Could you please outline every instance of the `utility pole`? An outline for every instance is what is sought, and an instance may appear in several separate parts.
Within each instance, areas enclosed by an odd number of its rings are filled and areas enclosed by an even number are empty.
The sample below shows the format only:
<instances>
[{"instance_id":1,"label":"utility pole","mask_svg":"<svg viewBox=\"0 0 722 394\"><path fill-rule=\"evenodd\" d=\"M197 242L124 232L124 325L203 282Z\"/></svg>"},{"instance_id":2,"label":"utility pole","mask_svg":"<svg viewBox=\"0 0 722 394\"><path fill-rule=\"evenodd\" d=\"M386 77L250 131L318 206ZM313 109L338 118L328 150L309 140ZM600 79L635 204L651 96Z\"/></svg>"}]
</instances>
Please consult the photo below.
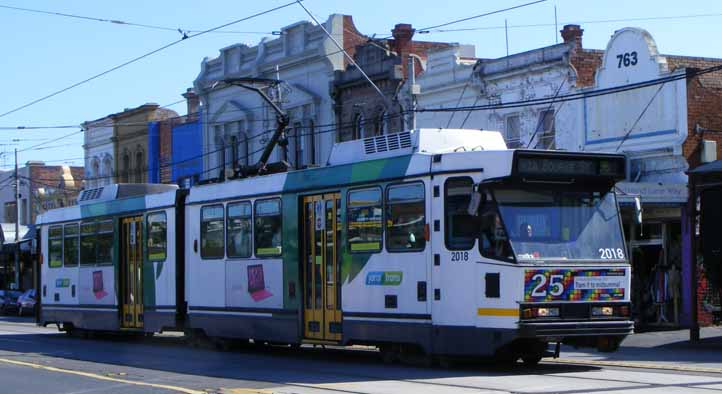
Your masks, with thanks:
<instances>
[{"instance_id":1,"label":"utility pole","mask_svg":"<svg viewBox=\"0 0 722 394\"><path fill-rule=\"evenodd\" d=\"M14 151L15 155L15 170L14 174L15 178L15 199L16 209L15 232L15 252L14 256L15 268L15 283L17 288L19 288L20 276L20 267L19 254L20 250L19 243L19 228L20 214L19 191L19 182L18 164L17 147Z\"/></svg>"},{"instance_id":2,"label":"utility pole","mask_svg":"<svg viewBox=\"0 0 722 394\"><path fill-rule=\"evenodd\" d=\"M419 57L413 54L408 54L408 65L407 70L408 74L407 79L409 83L409 92L411 99L411 129L414 130L417 128L416 114L417 106L417 95L420 94L420 86L416 84L415 75L415 59L420 59Z\"/></svg>"}]
</instances>

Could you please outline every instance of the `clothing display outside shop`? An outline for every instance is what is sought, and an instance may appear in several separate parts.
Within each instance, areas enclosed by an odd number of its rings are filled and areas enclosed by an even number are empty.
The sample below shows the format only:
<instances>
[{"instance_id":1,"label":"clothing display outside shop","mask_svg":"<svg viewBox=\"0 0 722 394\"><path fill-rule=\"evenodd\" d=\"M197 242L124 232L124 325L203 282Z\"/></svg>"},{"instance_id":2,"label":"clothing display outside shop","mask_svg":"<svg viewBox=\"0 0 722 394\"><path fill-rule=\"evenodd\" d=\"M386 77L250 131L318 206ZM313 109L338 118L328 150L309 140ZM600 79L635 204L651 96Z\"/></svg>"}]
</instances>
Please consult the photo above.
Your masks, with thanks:
<instances>
[{"instance_id":1,"label":"clothing display outside shop","mask_svg":"<svg viewBox=\"0 0 722 394\"><path fill-rule=\"evenodd\" d=\"M681 292L682 281L681 272L681 246L679 233L674 233L680 229L679 224L675 223L645 223L642 233L638 238L631 241L633 278L632 303L637 327L641 329L651 329L665 327L676 327L680 325Z\"/></svg>"}]
</instances>

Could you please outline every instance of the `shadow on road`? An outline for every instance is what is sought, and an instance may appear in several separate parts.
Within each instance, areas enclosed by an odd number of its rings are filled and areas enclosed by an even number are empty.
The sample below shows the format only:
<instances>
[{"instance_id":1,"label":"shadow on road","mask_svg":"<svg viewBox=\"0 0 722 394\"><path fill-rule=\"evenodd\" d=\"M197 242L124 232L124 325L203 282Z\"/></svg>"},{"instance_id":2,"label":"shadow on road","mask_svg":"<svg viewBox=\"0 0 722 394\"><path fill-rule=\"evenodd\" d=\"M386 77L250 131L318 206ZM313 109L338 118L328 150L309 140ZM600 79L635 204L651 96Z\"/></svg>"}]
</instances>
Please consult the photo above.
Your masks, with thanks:
<instances>
[{"instance_id":1,"label":"shadow on road","mask_svg":"<svg viewBox=\"0 0 722 394\"><path fill-rule=\"evenodd\" d=\"M307 347L296 349L278 346L250 345L239 346L231 351L222 351L201 347L190 347L182 337L160 336L152 338L132 338L115 335L106 335L90 339L70 337L60 333L34 334L0 335L0 351L27 353L64 359L146 369L202 377L257 381L276 385L297 384L322 384L385 381L408 381L479 376L508 377L523 375L541 375L588 371L601 369L596 367L569 365L543 364L533 368L524 366L520 363L515 365L501 364L490 361L465 362L448 369L415 367L395 364L391 365L382 363L378 352L362 349Z\"/></svg>"}]
</instances>

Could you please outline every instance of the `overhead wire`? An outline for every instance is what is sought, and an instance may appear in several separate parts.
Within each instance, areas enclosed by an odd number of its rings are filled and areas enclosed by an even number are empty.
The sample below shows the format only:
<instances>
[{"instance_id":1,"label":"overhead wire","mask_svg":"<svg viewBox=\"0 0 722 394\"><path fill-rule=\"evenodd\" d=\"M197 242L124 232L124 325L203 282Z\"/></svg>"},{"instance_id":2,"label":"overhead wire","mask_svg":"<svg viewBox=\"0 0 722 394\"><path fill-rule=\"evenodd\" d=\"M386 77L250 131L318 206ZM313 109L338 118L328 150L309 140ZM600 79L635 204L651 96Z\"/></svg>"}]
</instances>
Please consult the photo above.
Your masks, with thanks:
<instances>
[{"instance_id":1,"label":"overhead wire","mask_svg":"<svg viewBox=\"0 0 722 394\"><path fill-rule=\"evenodd\" d=\"M108 23L120 26L126 26L139 27L148 29L187 33L191 33L204 31L200 29L186 29L179 27L174 27L130 22L117 19L110 19L59 12L26 8L6 5L0 5L0 8L32 13L42 14L91 21ZM231 34L251 34L272 35L274 32L246 31L233 31L219 30L212 33Z\"/></svg>"},{"instance_id":2,"label":"overhead wire","mask_svg":"<svg viewBox=\"0 0 722 394\"><path fill-rule=\"evenodd\" d=\"M444 29L428 30L429 33L467 32L470 31L496 30L525 28L542 27L550 27L559 25L574 24L578 24L582 25L589 24L600 24L607 23L630 22L664 20L687 19L693 18L716 17L722 16L722 13L709 13L707 14L696 14L672 16L663 16L643 17L610 19L598 20L574 21L563 22L558 24L552 23L547 23L525 24L502 26L504 25L450 29Z\"/></svg>"},{"instance_id":3,"label":"overhead wire","mask_svg":"<svg viewBox=\"0 0 722 394\"><path fill-rule=\"evenodd\" d=\"M171 42L158 48L131 59L104 71L46 95L0 114L0 118L16 112L41 102L96 79L162 51L178 44L188 39L190 39L248 20L297 4L296 0L256 13L203 31L185 36L182 38Z\"/></svg>"}]
</instances>

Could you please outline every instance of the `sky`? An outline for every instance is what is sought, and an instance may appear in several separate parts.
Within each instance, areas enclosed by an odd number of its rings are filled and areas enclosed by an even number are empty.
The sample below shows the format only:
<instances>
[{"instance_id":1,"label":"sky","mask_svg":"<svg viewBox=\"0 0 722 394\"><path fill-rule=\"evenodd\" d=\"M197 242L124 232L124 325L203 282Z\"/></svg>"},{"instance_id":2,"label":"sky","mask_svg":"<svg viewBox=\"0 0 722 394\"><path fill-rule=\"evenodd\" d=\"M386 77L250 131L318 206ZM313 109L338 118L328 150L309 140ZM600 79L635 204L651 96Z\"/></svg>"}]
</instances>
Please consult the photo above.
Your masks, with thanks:
<instances>
[{"instance_id":1,"label":"sky","mask_svg":"<svg viewBox=\"0 0 722 394\"><path fill-rule=\"evenodd\" d=\"M0 0L0 82L3 88L0 98L0 115L173 42L182 37L175 29L198 31L214 27L285 4L291 0L242 1L224 0L199 1L173 0L108 2L85 0ZM0 169L9 169L14 165L13 150L17 148L20 165L30 160L41 160L50 165L83 165L82 134L80 128L24 130L9 129L17 127L76 125L149 102L165 105L177 102L199 73L203 57L217 57L219 49L237 43L253 45L283 27L309 18L300 6L294 5L227 27L224 32L207 34L192 38L48 99L0 118ZM718 40L722 18L722 2L708 0L683 2L667 0L547 0L536 4L455 24L414 36L418 40L452 42L475 45L477 58L496 58L507 54L504 24L508 25L508 52L512 54L561 42L558 31L565 23L579 23L584 30L583 43L585 48L604 49L613 31L630 26L645 28L653 35L661 54L722 57L722 40ZM528 3L534 0L418 0L412 1L366 0L305 0L304 5L322 22L332 13L352 15L357 28L364 34L385 38L396 23L410 23L418 29ZM171 28L165 30L9 9L15 7ZM185 102L167 107L185 115ZM461 31L437 31L446 29L468 29ZM555 8L558 26L555 30Z\"/></svg>"}]
</instances>

